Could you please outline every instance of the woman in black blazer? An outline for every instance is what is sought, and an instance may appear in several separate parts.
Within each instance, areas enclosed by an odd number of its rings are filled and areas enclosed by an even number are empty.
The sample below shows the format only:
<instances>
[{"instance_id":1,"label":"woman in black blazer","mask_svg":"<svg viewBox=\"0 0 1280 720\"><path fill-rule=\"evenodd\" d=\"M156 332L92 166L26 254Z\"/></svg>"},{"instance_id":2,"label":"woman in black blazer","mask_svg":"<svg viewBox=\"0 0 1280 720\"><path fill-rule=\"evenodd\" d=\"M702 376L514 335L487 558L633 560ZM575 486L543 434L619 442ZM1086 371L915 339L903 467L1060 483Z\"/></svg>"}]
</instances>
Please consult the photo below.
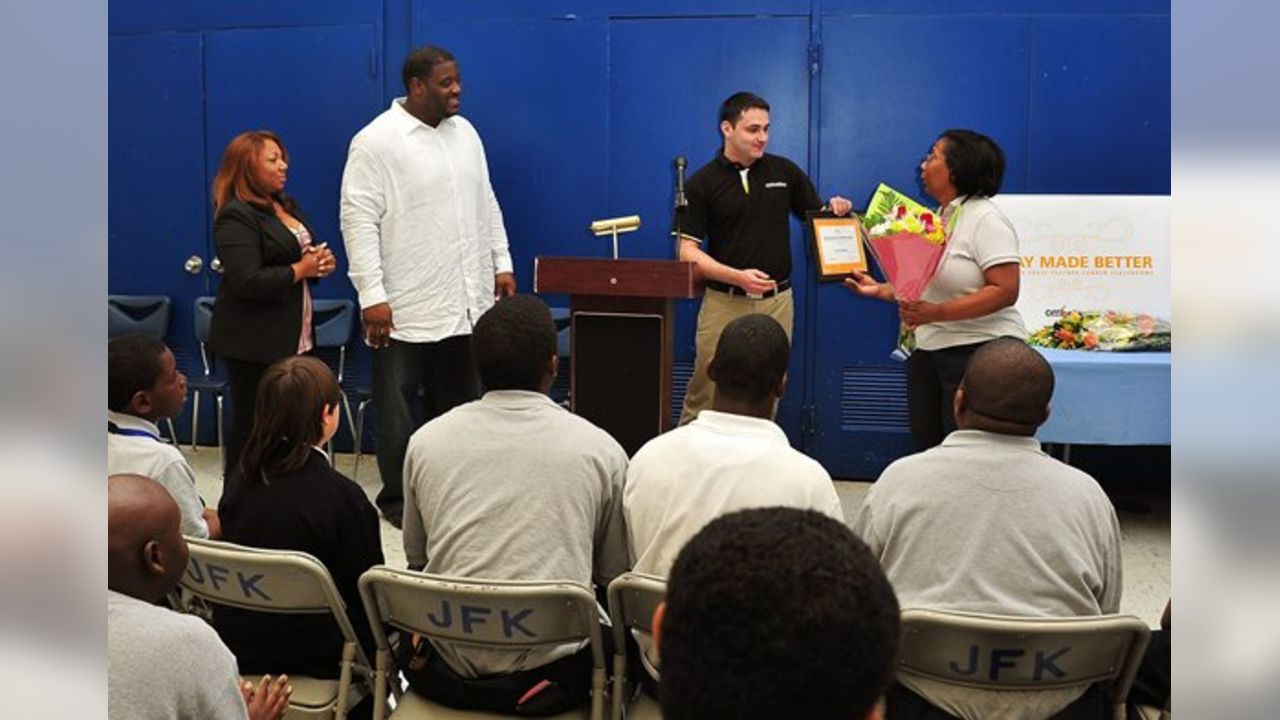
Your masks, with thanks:
<instances>
[{"instance_id":1,"label":"woman in black blazer","mask_svg":"<svg viewBox=\"0 0 1280 720\"><path fill-rule=\"evenodd\" d=\"M317 245L295 201L284 193L289 156L278 136L268 131L251 131L240 134L228 144L213 182L214 238L224 272L213 313L210 344L226 366L233 409L231 430L225 450L224 474L228 477L238 464L244 444L252 426L256 392L261 377L267 366L278 359L309 351L313 346L309 283L336 270L336 259L324 243Z\"/></svg>"},{"instance_id":2,"label":"woman in black blazer","mask_svg":"<svg viewBox=\"0 0 1280 720\"><path fill-rule=\"evenodd\" d=\"M369 568L384 562L377 512L360 486L331 467L321 447L337 431L341 393L330 369L318 358L304 356L287 358L270 366L262 377L255 424L245 447L240 468L229 475L219 506L224 540L253 547L307 552L325 564L344 603L354 631L371 658L374 650L372 636L358 591L357 580ZM239 609L215 608L214 625L246 674L281 673L327 678L337 678L343 638L332 619L318 615L280 616Z\"/></svg>"}]
</instances>

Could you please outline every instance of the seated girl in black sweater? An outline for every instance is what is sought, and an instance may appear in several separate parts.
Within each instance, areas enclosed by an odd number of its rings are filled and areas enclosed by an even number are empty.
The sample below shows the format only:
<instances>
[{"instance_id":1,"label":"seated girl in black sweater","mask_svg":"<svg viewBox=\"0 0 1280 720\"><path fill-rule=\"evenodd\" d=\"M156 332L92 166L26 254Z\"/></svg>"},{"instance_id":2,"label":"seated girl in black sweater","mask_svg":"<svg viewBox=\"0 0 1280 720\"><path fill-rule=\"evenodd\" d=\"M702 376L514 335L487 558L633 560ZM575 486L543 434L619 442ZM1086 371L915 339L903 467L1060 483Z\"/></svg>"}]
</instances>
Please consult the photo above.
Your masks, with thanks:
<instances>
[{"instance_id":1,"label":"seated girl in black sweater","mask_svg":"<svg viewBox=\"0 0 1280 720\"><path fill-rule=\"evenodd\" d=\"M257 393L253 427L241 455L240 466L231 473L218 507L225 541L261 548L303 551L315 556L326 566L346 606L348 616L370 660L375 648L357 588L357 580L365 570L384 561L377 512L357 484L334 469L321 448L335 434L339 423L341 394L330 368L317 358L301 355L282 359L266 369ZM220 607L215 610L214 625L239 662L240 673L252 675L267 672L337 679L343 639L336 623L326 615L277 615Z\"/></svg>"}]
</instances>

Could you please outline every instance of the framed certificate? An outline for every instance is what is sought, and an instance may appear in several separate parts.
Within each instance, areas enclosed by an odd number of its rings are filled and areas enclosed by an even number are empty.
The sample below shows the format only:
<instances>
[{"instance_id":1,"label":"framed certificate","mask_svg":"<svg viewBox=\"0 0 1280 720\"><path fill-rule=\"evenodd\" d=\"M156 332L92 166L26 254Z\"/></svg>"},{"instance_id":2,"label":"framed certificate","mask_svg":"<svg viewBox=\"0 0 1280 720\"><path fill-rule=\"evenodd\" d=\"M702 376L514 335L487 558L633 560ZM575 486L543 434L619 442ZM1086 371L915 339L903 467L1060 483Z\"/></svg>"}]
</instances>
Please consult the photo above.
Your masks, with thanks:
<instances>
[{"instance_id":1,"label":"framed certificate","mask_svg":"<svg viewBox=\"0 0 1280 720\"><path fill-rule=\"evenodd\" d=\"M841 280L855 270L866 272L868 265L862 242L862 229L855 215L840 217L826 211L809 213L809 226L820 280Z\"/></svg>"}]
</instances>

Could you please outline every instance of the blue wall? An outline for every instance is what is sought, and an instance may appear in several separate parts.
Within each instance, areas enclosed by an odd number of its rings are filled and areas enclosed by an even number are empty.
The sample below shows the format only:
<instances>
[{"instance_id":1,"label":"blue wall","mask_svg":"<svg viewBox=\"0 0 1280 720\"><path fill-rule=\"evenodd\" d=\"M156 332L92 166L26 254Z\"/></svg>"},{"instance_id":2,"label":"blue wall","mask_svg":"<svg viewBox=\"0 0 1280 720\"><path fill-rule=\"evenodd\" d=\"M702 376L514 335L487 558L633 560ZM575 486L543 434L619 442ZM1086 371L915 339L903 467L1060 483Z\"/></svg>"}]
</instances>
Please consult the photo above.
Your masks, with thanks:
<instances>
[{"instance_id":1,"label":"blue wall","mask_svg":"<svg viewBox=\"0 0 1280 720\"><path fill-rule=\"evenodd\" d=\"M398 69L406 50L428 42L448 47L459 57L464 81L463 109L485 138L494 184L505 215L521 290L530 289L533 257L546 254L604 256L608 246L584 230L592 218L638 212L645 226L624 240L625 257L670 257L671 159L683 153L696 168L718 149L715 113L721 99L737 89L754 89L773 103L771 149L806 167L823 195L843 194L862 204L879 181L914 190L916 163L941 129L969 126L994 136L1009 154L1006 192L1168 193L1170 181L1170 10L1168 0L1071 0L1051 4L1026 0L934 0L888 4L853 0L526 1L286 0L268 5L242 1L198 6L155 1L110 4L110 292L170 294L179 303L171 338L188 370L195 360L188 311L191 299L216 288L215 274L185 275L180 266L188 255L211 257L207 187L224 144L239 130L266 126L281 133L293 155L290 186L323 239L340 248L336 197L348 138L400 92ZM840 477L870 476L907 448L900 368L886 359L897 322L890 307L854 299L839 287L811 282L805 240L795 224L797 334L790 389L778 418L793 440ZM677 374L689 369L695 302L679 309ZM317 288L320 296L353 296L348 282L335 276ZM367 378L367 353L359 351L357 378Z\"/></svg>"}]
</instances>

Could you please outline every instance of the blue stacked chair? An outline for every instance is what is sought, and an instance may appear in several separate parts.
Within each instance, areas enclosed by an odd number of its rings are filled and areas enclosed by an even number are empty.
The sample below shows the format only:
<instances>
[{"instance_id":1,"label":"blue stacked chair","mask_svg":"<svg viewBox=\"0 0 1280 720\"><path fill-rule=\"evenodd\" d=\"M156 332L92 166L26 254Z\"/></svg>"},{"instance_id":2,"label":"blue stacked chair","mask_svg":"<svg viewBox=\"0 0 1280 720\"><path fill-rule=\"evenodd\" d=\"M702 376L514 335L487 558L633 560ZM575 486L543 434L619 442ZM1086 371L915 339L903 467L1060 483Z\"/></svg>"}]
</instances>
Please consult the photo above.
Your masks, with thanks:
<instances>
[{"instance_id":1,"label":"blue stacked chair","mask_svg":"<svg viewBox=\"0 0 1280 720\"><path fill-rule=\"evenodd\" d=\"M194 305L194 320L195 334L199 342L202 367L202 376L198 378L188 377L188 387L193 395L191 446L194 452L197 448L199 412L201 394L207 392L213 394L216 409L217 441L220 455L224 450L223 399L227 392L228 386L227 380L216 372L211 360L207 344L210 336L212 314L216 298L209 296L201 296L196 299Z\"/></svg>"},{"instance_id":2,"label":"blue stacked chair","mask_svg":"<svg viewBox=\"0 0 1280 720\"><path fill-rule=\"evenodd\" d=\"M317 350L336 350L337 359L335 372L342 396L343 412L346 418L349 429L352 434L355 452L359 453L360 440L356 432L356 425L349 398L346 389L343 385L345 379L347 347L352 340L355 324L356 307L354 301L347 299L313 299L312 312L315 346Z\"/></svg>"}]
</instances>

